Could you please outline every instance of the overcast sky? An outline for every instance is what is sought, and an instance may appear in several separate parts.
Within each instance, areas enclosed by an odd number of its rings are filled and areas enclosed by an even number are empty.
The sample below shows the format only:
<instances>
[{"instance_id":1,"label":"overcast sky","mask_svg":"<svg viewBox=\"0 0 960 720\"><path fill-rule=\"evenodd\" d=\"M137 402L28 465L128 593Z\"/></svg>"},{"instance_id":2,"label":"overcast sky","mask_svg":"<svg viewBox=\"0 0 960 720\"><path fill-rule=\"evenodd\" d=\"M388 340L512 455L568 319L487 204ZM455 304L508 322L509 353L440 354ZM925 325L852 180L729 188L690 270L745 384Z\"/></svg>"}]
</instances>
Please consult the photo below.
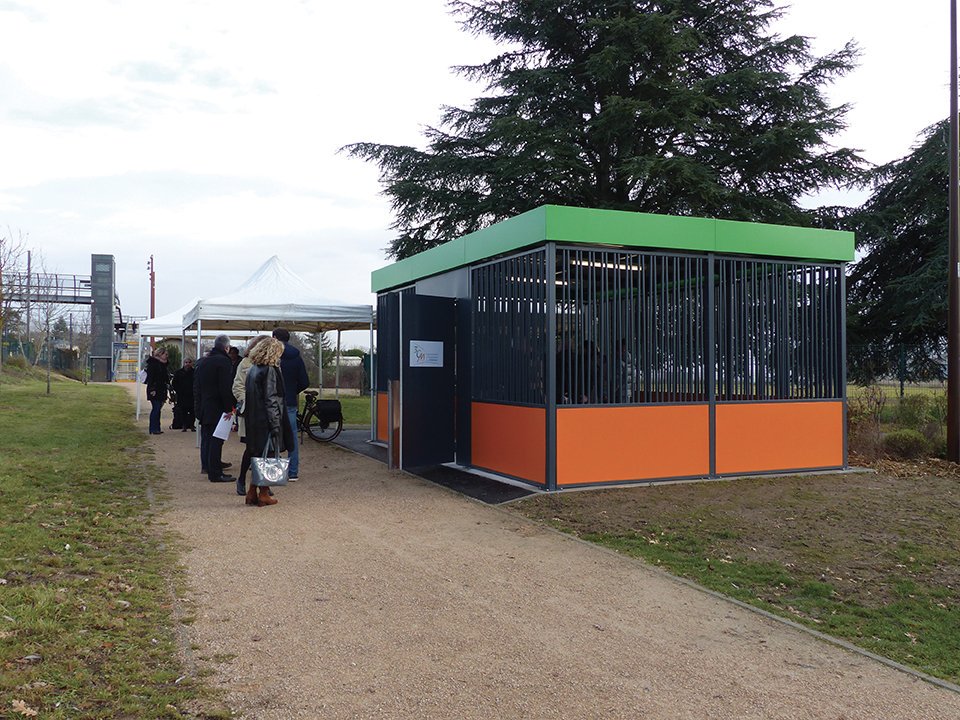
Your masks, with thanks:
<instances>
[{"instance_id":1,"label":"overcast sky","mask_svg":"<svg viewBox=\"0 0 960 720\"><path fill-rule=\"evenodd\" d=\"M356 141L420 144L422 126L437 123L441 104L466 104L482 90L449 72L451 65L481 63L496 52L492 42L463 33L442 0L292 1L167 0L161 4L125 0L0 0L0 233L25 233L30 246L43 252L49 272L89 274L91 252L116 256L119 295L125 315L146 316L149 310L148 257L155 256L157 315L172 311L194 297L230 293L273 253L316 287L321 295L337 302L371 304L370 272L385 264L391 215L373 166L337 153L341 146ZM834 101L852 103L848 130L835 142L860 149L868 160L879 164L907 154L922 129L949 114L948 3L943 0L916 0L908 5L867 0L796 0L778 31L812 36L821 54L854 38L863 49L859 67L830 90ZM832 194L811 203L857 201L863 197Z\"/></svg>"}]
</instances>

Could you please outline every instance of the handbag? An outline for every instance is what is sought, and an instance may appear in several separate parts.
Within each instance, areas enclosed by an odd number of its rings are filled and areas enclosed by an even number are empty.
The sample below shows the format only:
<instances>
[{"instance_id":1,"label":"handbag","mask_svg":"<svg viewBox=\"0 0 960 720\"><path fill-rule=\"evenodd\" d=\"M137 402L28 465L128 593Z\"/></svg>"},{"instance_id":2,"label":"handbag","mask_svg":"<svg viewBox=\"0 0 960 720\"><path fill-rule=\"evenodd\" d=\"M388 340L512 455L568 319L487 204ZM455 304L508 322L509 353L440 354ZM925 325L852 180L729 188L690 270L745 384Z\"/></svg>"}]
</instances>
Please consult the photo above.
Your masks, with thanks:
<instances>
[{"instance_id":1,"label":"handbag","mask_svg":"<svg viewBox=\"0 0 960 720\"><path fill-rule=\"evenodd\" d=\"M289 469L289 459L280 457L279 443L274 444L272 435L268 440L262 457L251 457L252 485L260 487L284 486L288 484ZM274 456L270 456L271 445L275 452Z\"/></svg>"}]
</instances>

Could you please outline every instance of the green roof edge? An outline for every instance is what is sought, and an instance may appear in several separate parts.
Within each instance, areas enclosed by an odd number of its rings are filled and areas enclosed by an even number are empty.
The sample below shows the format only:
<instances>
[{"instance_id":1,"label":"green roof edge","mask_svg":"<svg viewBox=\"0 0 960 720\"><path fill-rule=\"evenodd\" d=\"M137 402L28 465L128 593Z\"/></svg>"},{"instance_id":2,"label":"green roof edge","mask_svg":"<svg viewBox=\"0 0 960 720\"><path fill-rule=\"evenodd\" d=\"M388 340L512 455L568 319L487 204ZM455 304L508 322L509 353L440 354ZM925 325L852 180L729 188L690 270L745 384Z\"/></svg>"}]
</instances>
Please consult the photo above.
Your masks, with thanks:
<instances>
[{"instance_id":1,"label":"green roof edge","mask_svg":"<svg viewBox=\"0 0 960 720\"><path fill-rule=\"evenodd\" d=\"M379 269L371 273L371 288L375 293L513 251L550 241L597 245L756 255L774 258L839 262L848 262L854 259L854 233L850 232L736 221L551 205L545 205Z\"/></svg>"}]
</instances>

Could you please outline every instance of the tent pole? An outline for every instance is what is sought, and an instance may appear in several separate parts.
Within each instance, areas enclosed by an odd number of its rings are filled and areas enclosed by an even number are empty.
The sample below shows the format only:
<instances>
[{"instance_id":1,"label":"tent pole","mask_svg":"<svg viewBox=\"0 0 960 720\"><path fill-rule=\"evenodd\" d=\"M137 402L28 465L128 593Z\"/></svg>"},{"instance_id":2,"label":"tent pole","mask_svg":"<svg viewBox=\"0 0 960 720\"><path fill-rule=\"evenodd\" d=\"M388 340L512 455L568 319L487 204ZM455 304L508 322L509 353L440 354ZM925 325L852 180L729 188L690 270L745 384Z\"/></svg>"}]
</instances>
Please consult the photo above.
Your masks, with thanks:
<instances>
[{"instance_id":1,"label":"tent pole","mask_svg":"<svg viewBox=\"0 0 960 720\"><path fill-rule=\"evenodd\" d=\"M318 335L318 366L319 370L318 375L319 393L318 397L322 397L323 393L322 359L322 341L325 333L321 331Z\"/></svg>"},{"instance_id":2,"label":"tent pole","mask_svg":"<svg viewBox=\"0 0 960 720\"><path fill-rule=\"evenodd\" d=\"M138 422L140 418L142 389L140 387L139 373L141 369L143 345L143 335L138 331L138 343L137 366L137 371L135 376L137 385L136 418Z\"/></svg>"},{"instance_id":3,"label":"tent pole","mask_svg":"<svg viewBox=\"0 0 960 720\"><path fill-rule=\"evenodd\" d=\"M341 344L341 331L338 327L337 332L337 350L336 373L336 378L335 397L339 399L340 383L340 366Z\"/></svg>"},{"instance_id":4,"label":"tent pole","mask_svg":"<svg viewBox=\"0 0 960 720\"><path fill-rule=\"evenodd\" d=\"M198 316L197 323L197 355L195 367L199 365L201 350L202 321ZM198 426L199 422L198 418L195 418L194 423L196 430L196 447L199 448L201 440L201 432Z\"/></svg>"}]
</instances>

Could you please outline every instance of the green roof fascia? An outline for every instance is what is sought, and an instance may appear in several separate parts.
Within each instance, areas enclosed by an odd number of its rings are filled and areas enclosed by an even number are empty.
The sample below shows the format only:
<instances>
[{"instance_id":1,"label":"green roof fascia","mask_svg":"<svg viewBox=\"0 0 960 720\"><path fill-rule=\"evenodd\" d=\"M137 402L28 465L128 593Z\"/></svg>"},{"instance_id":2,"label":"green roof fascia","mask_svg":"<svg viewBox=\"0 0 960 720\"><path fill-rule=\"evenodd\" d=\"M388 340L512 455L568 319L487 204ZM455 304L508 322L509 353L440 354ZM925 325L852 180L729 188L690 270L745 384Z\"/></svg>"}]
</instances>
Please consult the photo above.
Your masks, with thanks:
<instances>
[{"instance_id":1,"label":"green roof fascia","mask_svg":"<svg viewBox=\"0 0 960 720\"><path fill-rule=\"evenodd\" d=\"M547 206L547 237L549 241L616 246L662 248L709 252L715 249L715 220L702 218L670 216L626 211L590 209L564 206Z\"/></svg>"},{"instance_id":2,"label":"green roof fascia","mask_svg":"<svg viewBox=\"0 0 960 720\"><path fill-rule=\"evenodd\" d=\"M545 205L374 271L371 276L372 292L378 292L518 249L549 241L621 247L650 248L756 255L768 257L848 262L854 259L854 233L848 232L768 224L550 205Z\"/></svg>"},{"instance_id":3,"label":"green roof fascia","mask_svg":"<svg viewBox=\"0 0 960 720\"><path fill-rule=\"evenodd\" d=\"M815 228L764 224L734 221L716 220L716 251L720 253L747 254L789 258L849 262L854 259L855 237L854 232L827 230Z\"/></svg>"},{"instance_id":4,"label":"green roof fascia","mask_svg":"<svg viewBox=\"0 0 960 720\"><path fill-rule=\"evenodd\" d=\"M542 206L396 262L372 272L371 277L371 288L374 293L401 286L420 279L514 250L544 242L547 206Z\"/></svg>"},{"instance_id":5,"label":"green roof fascia","mask_svg":"<svg viewBox=\"0 0 960 720\"><path fill-rule=\"evenodd\" d=\"M371 288L374 293L387 289L404 285L414 280L420 279L464 264L465 236L448 242L401 260L372 272L371 277Z\"/></svg>"},{"instance_id":6,"label":"green roof fascia","mask_svg":"<svg viewBox=\"0 0 960 720\"><path fill-rule=\"evenodd\" d=\"M758 223L642 213L627 211L589 209L560 206L545 206L547 210L547 241L724 253L759 255L770 257L852 262L854 256L854 233L850 232Z\"/></svg>"}]
</instances>

